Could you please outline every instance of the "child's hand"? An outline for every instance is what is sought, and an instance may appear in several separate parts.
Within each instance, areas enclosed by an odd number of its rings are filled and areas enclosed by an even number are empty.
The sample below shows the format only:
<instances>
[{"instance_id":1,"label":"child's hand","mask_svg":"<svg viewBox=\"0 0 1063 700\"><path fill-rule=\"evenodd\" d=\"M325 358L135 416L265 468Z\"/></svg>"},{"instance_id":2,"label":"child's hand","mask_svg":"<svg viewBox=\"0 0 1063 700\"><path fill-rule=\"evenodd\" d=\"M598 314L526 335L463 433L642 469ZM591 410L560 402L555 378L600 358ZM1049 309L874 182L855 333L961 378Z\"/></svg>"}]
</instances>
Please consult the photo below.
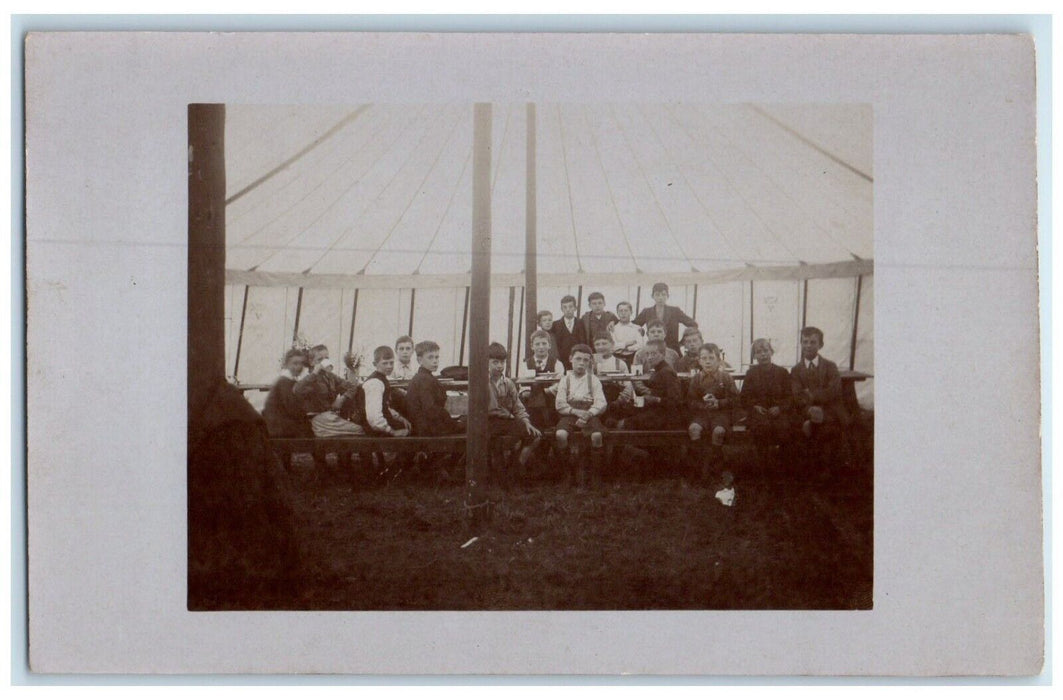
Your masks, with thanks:
<instances>
[{"instance_id":1,"label":"child's hand","mask_svg":"<svg viewBox=\"0 0 1063 700\"><path fill-rule=\"evenodd\" d=\"M817 406L813 406L809 408L808 413L809 417L813 423L820 423L824 422L825 415L822 407Z\"/></svg>"},{"instance_id":2,"label":"child's hand","mask_svg":"<svg viewBox=\"0 0 1063 700\"><path fill-rule=\"evenodd\" d=\"M777 406L773 406L768 410L768 414L772 417L778 417L781 413L781 409Z\"/></svg>"},{"instance_id":3,"label":"child's hand","mask_svg":"<svg viewBox=\"0 0 1063 700\"><path fill-rule=\"evenodd\" d=\"M542 436L542 432L529 422L525 420L525 426L527 431L529 435L537 438Z\"/></svg>"},{"instance_id":4,"label":"child's hand","mask_svg":"<svg viewBox=\"0 0 1063 700\"><path fill-rule=\"evenodd\" d=\"M754 410L757 414L761 415L765 415L770 412L761 405L754 406ZM776 409L771 409L774 410Z\"/></svg>"},{"instance_id":5,"label":"child's hand","mask_svg":"<svg viewBox=\"0 0 1063 700\"><path fill-rule=\"evenodd\" d=\"M392 435L394 437L404 437L408 436L410 432L408 428L402 428L404 429L393 430Z\"/></svg>"}]
</instances>

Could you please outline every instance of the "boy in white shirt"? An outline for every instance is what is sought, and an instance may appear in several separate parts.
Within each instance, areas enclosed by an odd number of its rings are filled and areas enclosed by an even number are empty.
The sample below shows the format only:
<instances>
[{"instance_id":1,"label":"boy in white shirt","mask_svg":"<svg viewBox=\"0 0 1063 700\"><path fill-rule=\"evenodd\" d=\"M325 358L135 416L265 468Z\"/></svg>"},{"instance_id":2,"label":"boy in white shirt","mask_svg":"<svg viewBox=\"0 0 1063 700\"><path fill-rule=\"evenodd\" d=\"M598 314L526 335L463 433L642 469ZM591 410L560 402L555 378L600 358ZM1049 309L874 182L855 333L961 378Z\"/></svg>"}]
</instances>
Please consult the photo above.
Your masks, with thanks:
<instances>
[{"instance_id":1,"label":"boy in white shirt","mask_svg":"<svg viewBox=\"0 0 1063 700\"><path fill-rule=\"evenodd\" d=\"M633 364L635 355L645 344L646 339L643 328L632 322L633 309L631 303L623 300L617 306L617 314L618 320L612 329L612 336L615 347L614 353L619 358L629 367Z\"/></svg>"},{"instance_id":2,"label":"boy in white shirt","mask_svg":"<svg viewBox=\"0 0 1063 700\"><path fill-rule=\"evenodd\" d=\"M577 455L574 460L569 460L568 438L572 432L577 431L590 436L592 448L591 455L592 477L596 482L600 477L601 453L605 428L600 419L607 406L601 381L591 370L592 355L590 347L584 344L578 344L571 349L570 360L573 369L558 382L555 408L561 417L555 431L557 447L563 461L574 461L578 485L582 488L586 481L586 462ZM565 472L570 474L571 467Z\"/></svg>"}]
</instances>

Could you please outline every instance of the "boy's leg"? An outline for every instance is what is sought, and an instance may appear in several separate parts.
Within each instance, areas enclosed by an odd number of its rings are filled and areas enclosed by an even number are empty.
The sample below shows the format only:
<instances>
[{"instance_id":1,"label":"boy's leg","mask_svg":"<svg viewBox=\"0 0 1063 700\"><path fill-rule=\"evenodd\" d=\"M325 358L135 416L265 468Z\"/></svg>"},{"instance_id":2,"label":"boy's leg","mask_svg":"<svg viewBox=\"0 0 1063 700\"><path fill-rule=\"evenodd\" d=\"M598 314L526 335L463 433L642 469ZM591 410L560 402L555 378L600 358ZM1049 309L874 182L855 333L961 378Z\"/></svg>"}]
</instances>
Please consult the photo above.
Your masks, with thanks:
<instances>
[{"instance_id":1,"label":"boy's leg","mask_svg":"<svg viewBox=\"0 0 1063 700\"><path fill-rule=\"evenodd\" d=\"M589 465L591 486L596 488L600 486L602 479L602 471L604 444L607 429L599 417L592 417L582 431L590 436Z\"/></svg>"},{"instance_id":2,"label":"boy's leg","mask_svg":"<svg viewBox=\"0 0 1063 700\"><path fill-rule=\"evenodd\" d=\"M559 420L555 429L555 443L558 461L562 467L562 471L566 485L571 485L573 474L573 465L570 452L569 437L574 428L575 418L571 416L563 416Z\"/></svg>"}]
</instances>

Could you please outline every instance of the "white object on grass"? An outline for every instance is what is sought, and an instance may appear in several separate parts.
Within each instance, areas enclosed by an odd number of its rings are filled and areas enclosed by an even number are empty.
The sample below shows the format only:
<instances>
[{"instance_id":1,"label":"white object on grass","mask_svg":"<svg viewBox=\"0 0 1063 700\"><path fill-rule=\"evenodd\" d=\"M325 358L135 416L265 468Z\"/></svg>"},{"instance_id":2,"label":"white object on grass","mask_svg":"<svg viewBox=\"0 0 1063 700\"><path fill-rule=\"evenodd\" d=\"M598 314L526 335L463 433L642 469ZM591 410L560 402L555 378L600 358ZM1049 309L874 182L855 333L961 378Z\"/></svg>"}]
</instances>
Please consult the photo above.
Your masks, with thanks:
<instances>
[{"instance_id":1,"label":"white object on grass","mask_svg":"<svg viewBox=\"0 0 1063 700\"><path fill-rule=\"evenodd\" d=\"M472 537L472 538L462 545L461 546L460 548L466 548L470 546L480 539L477 537Z\"/></svg>"},{"instance_id":2,"label":"white object on grass","mask_svg":"<svg viewBox=\"0 0 1063 700\"><path fill-rule=\"evenodd\" d=\"M729 487L717 491L715 495L716 499L726 506L733 506L735 495L735 490Z\"/></svg>"}]
</instances>

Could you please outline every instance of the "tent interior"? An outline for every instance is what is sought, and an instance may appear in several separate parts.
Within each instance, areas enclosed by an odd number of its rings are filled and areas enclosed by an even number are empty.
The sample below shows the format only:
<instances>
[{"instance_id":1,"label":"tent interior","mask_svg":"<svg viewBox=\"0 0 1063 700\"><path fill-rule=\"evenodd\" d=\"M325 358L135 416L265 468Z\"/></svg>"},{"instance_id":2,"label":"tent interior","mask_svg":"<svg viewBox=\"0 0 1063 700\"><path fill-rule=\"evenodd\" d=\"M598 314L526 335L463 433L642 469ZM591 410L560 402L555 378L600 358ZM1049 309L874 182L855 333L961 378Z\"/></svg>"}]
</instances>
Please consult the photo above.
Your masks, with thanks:
<instances>
[{"instance_id":1,"label":"tent interior","mask_svg":"<svg viewBox=\"0 0 1063 700\"><path fill-rule=\"evenodd\" d=\"M585 312L590 292L603 292L609 309L625 299L640 309L653 304L649 289L657 280L670 284L671 301L696 319L707 341L720 345L732 367L748 366L752 338L771 338L777 364L789 367L799 358L799 328L811 324L825 331L824 355L843 368L873 373L873 214L872 113L869 105L548 104L535 105L533 127L538 306L560 317L560 297L571 293ZM472 104L368 104L339 106L226 105L226 372L242 384L269 384L278 374L282 355L295 339L329 345L334 359L351 349L369 352L405 334L441 344L441 366L466 364L472 221ZM529 109L524 103L493 105L491 184L492 223L490 336L511 349L511 369L523 358L526 329L525 249ZM861 405L873 408L873 381L856 384Z\"/></svg>"}]
</instances>

